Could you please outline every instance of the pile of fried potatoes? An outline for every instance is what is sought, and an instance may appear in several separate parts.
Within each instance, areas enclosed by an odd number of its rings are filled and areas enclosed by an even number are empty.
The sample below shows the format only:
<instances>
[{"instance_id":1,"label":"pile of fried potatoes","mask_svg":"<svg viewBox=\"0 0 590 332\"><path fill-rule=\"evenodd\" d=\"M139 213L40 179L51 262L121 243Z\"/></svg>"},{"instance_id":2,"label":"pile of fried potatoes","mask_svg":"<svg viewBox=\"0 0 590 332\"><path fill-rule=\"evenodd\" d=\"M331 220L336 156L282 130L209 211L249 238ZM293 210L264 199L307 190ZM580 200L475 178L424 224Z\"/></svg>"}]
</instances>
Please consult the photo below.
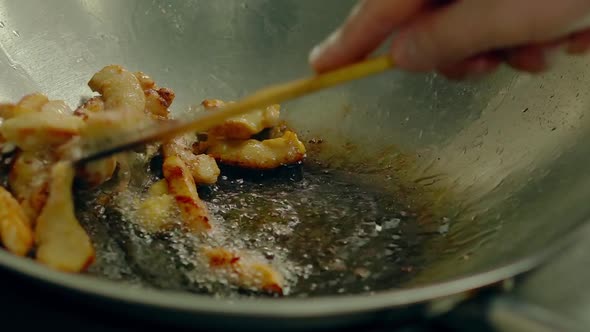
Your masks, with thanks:
<instances>
[{"instance_id":1,"label":"pile of fried potatoes","mask_svg":"<svg viewBox=\"0 0 590 332\"><path fill-rule=\"evenodd\" d=\"M76 217L73 197L76 190L97 188L114 177L126 164L122 156L113 156L90 163L76 170L67 159L81 139L103 134L114 128L130 127L147 120L167 121L170 116L169 109L176 96L171 89L158 87L152 78L141 72L133 73L117 65L110 65L97 72L88 83L95 96L87 100L74 111L61 100L49 100L45 95L37 93L25 96L17 104L0 104L0 158L9 168L6 187L0 186L0 245L15 255L32 257L37 261L59 271L77 273L85 271L94 261L95 251L91 239ZM218 163L244 168L266 170L299 162L305 158L305 147L294 132L285 128L280 121L280 105L274 105L245 115L232 118L204 133L184 136L156 145L156 153L161 154L163 178L153 183L142 200L137 201L135 221L147 232L165 232L177 228L196 236L206 236L220 226L213 222L206 203L199 198L196 186L215 184L220 174ZM282 295L285 281L283 276L259 255L250 251L202 245L198 255L207 262L211 271L227 277L234 286ZM200 112L214 112L225 104L222 100L209 99L202 102Z\"/></svg>"}]
</instances>

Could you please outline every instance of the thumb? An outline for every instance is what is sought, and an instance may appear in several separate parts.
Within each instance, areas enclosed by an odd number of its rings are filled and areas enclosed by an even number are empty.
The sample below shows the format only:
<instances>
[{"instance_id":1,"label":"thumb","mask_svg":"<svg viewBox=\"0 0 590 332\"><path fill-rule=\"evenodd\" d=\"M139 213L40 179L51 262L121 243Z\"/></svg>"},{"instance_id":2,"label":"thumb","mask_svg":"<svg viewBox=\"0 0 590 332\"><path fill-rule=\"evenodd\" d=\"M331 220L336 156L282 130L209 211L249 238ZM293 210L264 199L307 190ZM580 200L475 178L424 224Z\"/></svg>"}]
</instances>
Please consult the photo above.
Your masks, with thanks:
<instances>
[{"instance_id":1,"label":"thumb","mask_svg":"<svg viewBox=\"0 0 590 332\"><path fill-rule=\"evenodd\" d=\"M482 53L499 49L517 46L527 43L535 43L549 41L557 37L556 32L564 30L572 21L583 17L590 11L590 0L565 0L558 2L551 0L528 0L523 1L503 0L483 0L481 1L457 1L447 6L425 13L401 29L393 42L392 55L400 67L411 70L422 71L432 70L455 63Z\"/></svg>"}]
</instances>

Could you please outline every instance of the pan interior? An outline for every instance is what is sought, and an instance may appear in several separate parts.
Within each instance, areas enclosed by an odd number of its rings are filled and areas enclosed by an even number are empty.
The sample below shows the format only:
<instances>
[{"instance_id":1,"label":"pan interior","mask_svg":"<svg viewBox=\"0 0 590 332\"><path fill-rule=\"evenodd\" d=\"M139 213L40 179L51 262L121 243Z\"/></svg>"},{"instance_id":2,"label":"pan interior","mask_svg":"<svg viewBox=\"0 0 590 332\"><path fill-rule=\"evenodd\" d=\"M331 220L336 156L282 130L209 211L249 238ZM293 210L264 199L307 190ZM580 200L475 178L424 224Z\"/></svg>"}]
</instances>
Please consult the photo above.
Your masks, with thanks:
<instances>
[{"instance_id":1,"label":"pan interior","mask_svg":"<svg viewBox=\"0 0 590 332\"><path fill-rule=\"evenodd\" d=\"M449 220L441 220L440 226L432 233L419 226L417 213L394 194L376 185L374 177L345 170L328 168L308 159L303 165L290 166L270 173L248 172L223 168L223 177L216 185L200 188L200 196L206 201L215 220L222 225L223 233L215 238L222 246L256 250L262 253L286 275L292 285L288 292L293 296L324 295L370 292L398 287L418 272L424 259L421 247L425 239L442 236L447 232ZM206 280L206 273L199 265L193 251L201 245L200 241L180 232L171 232L164 235L149 235L126 219L114 208L95 203L97 195L111 194L104 190L82 194L78 200L78 215L98 246L97 259L89 273L146 287L192 291L229 296L237 295L221 280ZM150 177L146 172L139 177Z\"/></svg>"},{"instance_id":2,"label":"pan interior","mask_svg":"<svg viewBox=\"0 0 590 332\"><path fill-rule=\"evenodd\" d=\"M589 146L590 120L585 114L590 104L590 76L586 58L559 62L548 74L533 76L515 73L505 68L493 76L477 82L450 82L438 76L391 72L283 105L285 118L308 145L310 152L306 164L268 174L244 174L228 168L218 186L199 189L218 217L226 224L228 242L259 249L275 259L288 262L283 266L295 281L291 294L297 296L378 292L385 289L426 285L487 271L523 259L546 247L584 222L590 210L586 200L590 193ZM308 74L307 51L341 21L355 1L283 1L255 0L242 3L234 1L55 1L0 1L0 84L1 101L12 101L37 90L54 99L64 99L72 106L91 93L86 86L89 77L105 65L115 63L150 74L162 85L176 91L175 111L180 112L203 98L235 99L264 85ZM184 258L185 238L147 237L80 197L81 218L97 243L100 257L90 273L134 285L199 292L223 289L202 289L198 274Z\"/></svg>"}]
</instances>

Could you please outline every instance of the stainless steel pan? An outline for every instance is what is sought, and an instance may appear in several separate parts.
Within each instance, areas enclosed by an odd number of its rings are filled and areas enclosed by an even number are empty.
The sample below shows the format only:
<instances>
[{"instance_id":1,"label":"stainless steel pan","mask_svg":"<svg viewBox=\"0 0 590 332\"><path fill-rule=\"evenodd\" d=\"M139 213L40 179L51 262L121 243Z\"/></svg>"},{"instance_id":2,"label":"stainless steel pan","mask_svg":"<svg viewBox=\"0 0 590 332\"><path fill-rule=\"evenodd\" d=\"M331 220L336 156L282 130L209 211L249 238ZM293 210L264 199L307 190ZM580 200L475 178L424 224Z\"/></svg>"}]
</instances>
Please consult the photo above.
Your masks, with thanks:
<instances>
[{"instance_id":1,"label":"stainless steel pan","mask_svg":"<svg viewBox=\"0 0 590 332\"><path fill-rule=\"evenodd\" d=\"M585 58L560 61L552 72L537 77L505 70L479 82L451 83L438 76L393 72L342 87L284 105L283 115L309 144L309 165L321 164L339 177L327 178L313 166L280 174L318 181L325 190L313 192L327 202L294 233L295 237L283 243L301 263L315 262L307 279L301 277L292 298L213 298L175 281L177 276L149 255L131 260L135 264L126 275L124 256L135 248L121 245L120 229L110 227L108 222L86 224L97 241L106 243L92 275L64 275L0 251L0 264L82 301L180 325L295 329L341 326L378 320L395 320L422 315L440 316L484 287L498 286L538 265L567 242L586 221L590 211L586 201L590 191L589 149L590 119L585 112L590 104L590 72ZM86 88L87 79L104 65L115 63L146 72L177 93L174 109L179 112L206 97L235 99L266 84L298 77L307 71L307 51L341 21L353 1L107 1L0 1L0 100L11 101L36 90L75 105L91 92ZM344 270L329 250L329 244L336 244L346 258ZM215 190L226 194L235 189L230 179ZM108 261L106 246L111 244L119 248L112 261ZM508 308L502 300L490 307L498 313ZM257 187L247 180L245 193ZM325 224L311 222L324 215ZM327 236L332 227L339 236Z\"/></svg>"}]
</instances>

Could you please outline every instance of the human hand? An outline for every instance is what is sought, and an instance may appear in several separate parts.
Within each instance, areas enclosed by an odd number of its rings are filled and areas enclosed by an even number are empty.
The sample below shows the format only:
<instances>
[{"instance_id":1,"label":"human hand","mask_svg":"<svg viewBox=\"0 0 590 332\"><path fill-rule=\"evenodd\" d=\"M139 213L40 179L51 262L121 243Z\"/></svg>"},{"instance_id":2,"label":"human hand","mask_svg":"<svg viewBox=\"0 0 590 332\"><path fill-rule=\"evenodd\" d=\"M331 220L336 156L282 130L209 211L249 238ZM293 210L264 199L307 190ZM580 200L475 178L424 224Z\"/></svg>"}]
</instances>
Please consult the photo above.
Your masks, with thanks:
<instances>
[{"instance_id":1,"label":"human hand","mask_svg":"<svg viewBox=\"0 0 590 332\"><path fill-rule=\"evenodd\" d=\"M504 62L517 69L535 73L547 70L553 54L563 50L570 54L580 54L590 50L590 28L562 35L573 23L590 16L590 1L586 0L443 0L362 0L353 10L343 26L321 44L313 49L310 55L310 63L316 71L323 72L363 59L377 48L390 36L394 35L391 53L398 67L412 71L438 71L450 78L458 79L473 75L477 76L491 72Z\"/></svg>"}]
</instances>

